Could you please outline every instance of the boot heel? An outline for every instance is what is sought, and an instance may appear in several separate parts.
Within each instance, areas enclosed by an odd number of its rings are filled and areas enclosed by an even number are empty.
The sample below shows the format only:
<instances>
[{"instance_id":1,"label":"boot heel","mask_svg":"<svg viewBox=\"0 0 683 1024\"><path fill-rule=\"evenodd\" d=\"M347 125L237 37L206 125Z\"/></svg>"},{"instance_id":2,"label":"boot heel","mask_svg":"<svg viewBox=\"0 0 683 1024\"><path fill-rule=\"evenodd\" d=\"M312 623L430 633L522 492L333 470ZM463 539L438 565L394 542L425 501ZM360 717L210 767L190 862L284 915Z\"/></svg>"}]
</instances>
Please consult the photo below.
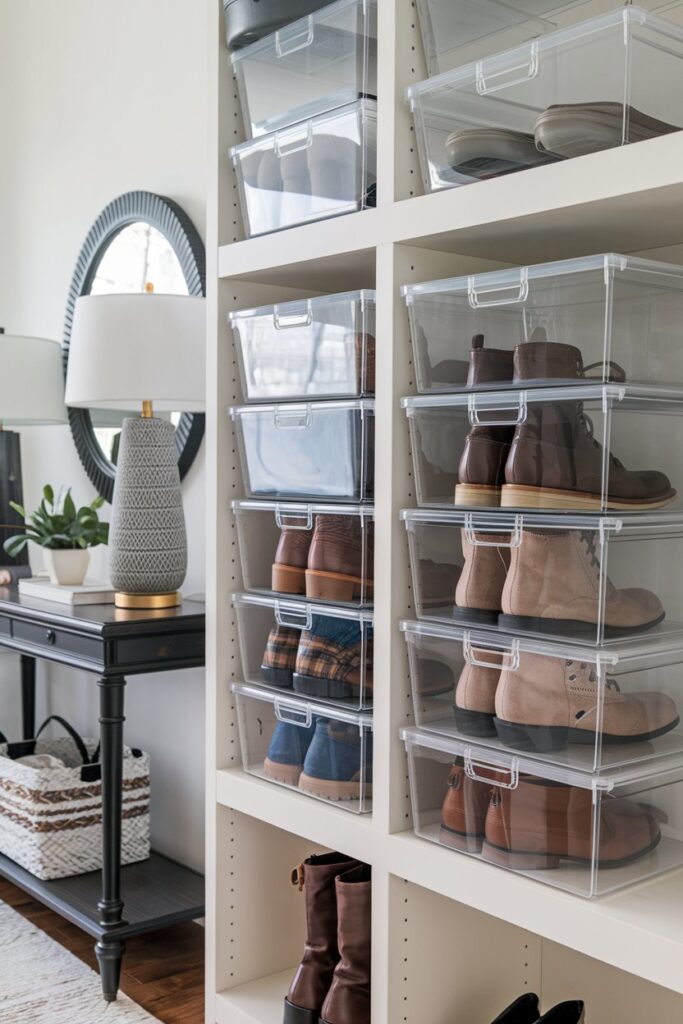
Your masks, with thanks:
<instances>
[{"instance_id":1,"label":"boot heel","mask_svg":"<svg viewBox=\"0 0 683 1024\"><path fill-rule=\"evenodd\" d=\"M285 998L284 1007L283 1024L318 1024L319 1020L319 1011L306 1009L296 1006Z\"/></svg>"},{"instance_id":2,"label":"boot heel","mask_svg":"<svg viewBox=\"0 0 683 1024\"><path fill-rule=\"evenodd\" d=\"M440 844L461 852L473 854L481 854L483 843L483 836L479 835L469 835L458 833L446 828L445 826L441 826L439 837Z\"/></svg>"},{"instance_id":3,"label":"boot heel","mask_svg":"<svg viewBox=\"0 0 683 1024\"><path fill-rule=\"evenodd\" d=\"M458 484L455 489L454 504L458 506L483 507L500 506L501 500L501 488L488 485Z\"/></svg>"},{"instance_id":4,"label":"boot heel","mask_svg":"<svg viewBox=\"0 0 683 1024\"><path fill-rule=\"evenodd\" d=\"M494 716L493 723L500 740L505 746L524 751L532 751L543 753L562 750L566 748L568 743L568 729L564 727L536 726L531 726L507 722Z\"/></svg>"},{"instance_id":5,"label":"boot heel","mask_svg":"<svg viewBox=\"0 0 683 1024\"><path fill-rule=\"evenodd\" d=\"M288 593L300 595L304 595L306 591L305 577L305 573L304 569L275 563L272 567L271 587L273 591L281 593Z\"/></svg>"},{"instance_id":6,"label":"boot heel","mask_svg":"<svg viewBox=\"0 0 683 1024\"><path fill-rule=\"evenodd\" d=\"M261 676L264 682L275 687L286 689L292 688L293 676L293 671L289 669L284 669L272 668L265 666L261 666Z\"/></svg>"},{"instance_id":7,"label":"boot heel","mask_svg":"<svg viewBox=\"0 0 683 1024\"><path fill-rule=\"evenodd\" d=\"M496 729L493 716L487 713L471 711L454 705L454 714L458 731L465 735L477 737L488 737L496 735Z\"/></svg>"},{"instance_id":8,"label":"boot heel","mask_svg":"<svg viewBox=\"0 0 683 1024\"><path fill-rule=\"evenodd\" d=\"M305 590L307 598L340 602L349 602L360 596L361 588L361 582L359 578L333 573L328 573L315 570L305 570Z\"/></svg>"},{"instance_id":9,"label":"boot heel","mask_svg":"<svg viewBox=\"0 0 683 1024\"><path fill-rule=\"evenodd\" d=\"M489 841L484 841L482 849L482 856L490 862L500 866L520 871L556 869L560 864L560 856L549 854L511 851L494 846Z\"/></svg>"}]
</instances>

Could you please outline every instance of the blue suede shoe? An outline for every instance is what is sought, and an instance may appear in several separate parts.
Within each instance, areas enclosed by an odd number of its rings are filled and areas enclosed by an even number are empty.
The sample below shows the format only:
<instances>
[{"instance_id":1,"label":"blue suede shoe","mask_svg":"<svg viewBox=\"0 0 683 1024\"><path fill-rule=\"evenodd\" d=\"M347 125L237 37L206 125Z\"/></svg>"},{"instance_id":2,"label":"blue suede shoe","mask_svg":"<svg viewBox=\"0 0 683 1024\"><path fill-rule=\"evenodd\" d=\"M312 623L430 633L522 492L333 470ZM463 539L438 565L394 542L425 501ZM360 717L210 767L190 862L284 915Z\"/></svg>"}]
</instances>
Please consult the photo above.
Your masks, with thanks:
<instances>
[{"instance_id":1,"label":"blue suede shoe","mask_svg":"<svg viewBox=\"0 0 683 1024\"><path fill-rule=\"evenodd\" d=\"M353 724L318 717L313 739L308 749L298 787L309 794L329 800L344 801L358 800L362 797L370 798L372 794L372 732L363 730Z\"/></svg>"},{"instance_id":2,"label":"blue suede shoe","mask_svg":"<svg viewBox=\"0 0 683 1024\"><path fill-rule=\"evenodd\" d=\"M270 742L263 768L265 777L273 781L297 787L306 755L314 736L316 726L315 719L309 727L277 720Z\"/></svg>"}]
</instances>

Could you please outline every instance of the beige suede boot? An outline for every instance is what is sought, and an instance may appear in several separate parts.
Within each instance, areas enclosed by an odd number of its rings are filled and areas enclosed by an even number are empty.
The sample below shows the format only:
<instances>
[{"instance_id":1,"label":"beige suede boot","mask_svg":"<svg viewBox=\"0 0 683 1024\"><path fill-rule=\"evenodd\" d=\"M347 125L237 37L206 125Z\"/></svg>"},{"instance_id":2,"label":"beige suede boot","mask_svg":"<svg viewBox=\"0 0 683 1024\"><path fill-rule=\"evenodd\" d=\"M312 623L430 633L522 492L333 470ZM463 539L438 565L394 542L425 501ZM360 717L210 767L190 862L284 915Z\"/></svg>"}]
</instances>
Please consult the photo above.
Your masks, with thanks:
<instances>
[{"instance_id":1,"label":"beige suede boot","mask_svg":"<svg viewBox=\"0 0 683 1024\"><path fill-rule=\"evenodd\" d=\"M502 614L499 619L500 627L512 631L537 631L592 638L596 637L599 613L600 564L597 554L597 537L595 531L532 531L528 529L523 532L522 543L511 551L510 569L502 592ZM607 579L604 614L604 637L616 637L644 631L664 620L665 610L656 594L640 588L618 589Z\"/></svg>"},{"instance_id":2,"label":"beige suede boot","mask_svg":"<svg viewBox=\"0 0 683 1024\"><path fill-rule=\"evenodd\" d=\"M455 597L456 607L453 612L454 618L461 621L497 624L501 605L501 596L510 562L510 548L495 546L506 535L475 533L475 545L469 541L465 529L461 531L461 540L464 559L464 565L456 586Z\"/></svg>"},{"instance_id":3,"label":"beige suede boot","mask_svg":"<svg viewBox=\"0 0 683 1024\"><path fill-rule=\"evenodd\" d=\"M568 742L587 744L595 743L599 704L598 684L594 665L584 662L522 652L517 671L502 671L495 698L495 725L501 741L506 745L517 749L545 752L564 748ZM673 700L665 694L653 692L622 693L616 681L607 679L603 700L602 740L608 744L646 741L654 739L675 728L679 721L678 711Z\"/></svg>"},{"instance_id":4,"label":"beige suede boot","mask_svg":"<svg viewBox=\"0 0 683 1024\"><path fill-rule=\"evenodd\" d=\"M496 735L496 730L493 718L495 711L495 698L503 661L503 652L486 651L478 660L491 662L491 667L466 663L459 678L455 694L454 712L458 730L465 735L481 737Z\"/></svg>"}]
</instances>

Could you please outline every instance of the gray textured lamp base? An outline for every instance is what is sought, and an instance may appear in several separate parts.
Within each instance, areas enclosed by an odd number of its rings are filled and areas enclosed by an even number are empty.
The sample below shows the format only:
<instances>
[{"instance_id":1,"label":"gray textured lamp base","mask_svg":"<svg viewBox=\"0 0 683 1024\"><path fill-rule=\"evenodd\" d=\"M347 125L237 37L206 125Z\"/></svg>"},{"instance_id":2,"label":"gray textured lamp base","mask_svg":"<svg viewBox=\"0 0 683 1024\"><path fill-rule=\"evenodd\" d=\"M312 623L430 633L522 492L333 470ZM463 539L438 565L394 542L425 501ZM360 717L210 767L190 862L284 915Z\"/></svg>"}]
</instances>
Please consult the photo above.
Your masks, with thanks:
<instances>
[{"instance_id":1,"label":"gray textured lamp base","mask_svg":"<svg viewBox=\"0 0 683 1024\"><path fill-rule=\"evenodd\" d=\"M167 608L181 603L179 591L184 581L187 568L187 541L173 425L167 421L149 417L125 419L123 425L114 491L110 536L110 570L112 585L116 592L115 604L122 608Z\"/></svg>"}]
</instances>

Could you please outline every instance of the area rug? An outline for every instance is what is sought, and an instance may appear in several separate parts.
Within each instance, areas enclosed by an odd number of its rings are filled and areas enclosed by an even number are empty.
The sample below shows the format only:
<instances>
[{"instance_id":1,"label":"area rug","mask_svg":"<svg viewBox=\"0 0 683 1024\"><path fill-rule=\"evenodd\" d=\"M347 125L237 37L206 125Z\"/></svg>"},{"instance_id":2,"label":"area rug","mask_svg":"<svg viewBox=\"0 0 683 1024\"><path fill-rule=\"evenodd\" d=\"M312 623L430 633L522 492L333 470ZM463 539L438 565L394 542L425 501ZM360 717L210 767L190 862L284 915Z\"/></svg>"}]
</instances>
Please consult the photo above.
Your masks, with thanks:
<instances>
[{"instance_id":1,"label":"area rug","mask_svg":"<svg viewBox=\"0 0 683 1024\"><path fill-rule=\"evenodd\" d=\"M5 1024L114 1024L150 1024L157 1020L122 994L115 1003L107 1004L102 999L99 977L94 971L8 906L0 903L0 1023Z\"/></svg>"}]
</instances>

